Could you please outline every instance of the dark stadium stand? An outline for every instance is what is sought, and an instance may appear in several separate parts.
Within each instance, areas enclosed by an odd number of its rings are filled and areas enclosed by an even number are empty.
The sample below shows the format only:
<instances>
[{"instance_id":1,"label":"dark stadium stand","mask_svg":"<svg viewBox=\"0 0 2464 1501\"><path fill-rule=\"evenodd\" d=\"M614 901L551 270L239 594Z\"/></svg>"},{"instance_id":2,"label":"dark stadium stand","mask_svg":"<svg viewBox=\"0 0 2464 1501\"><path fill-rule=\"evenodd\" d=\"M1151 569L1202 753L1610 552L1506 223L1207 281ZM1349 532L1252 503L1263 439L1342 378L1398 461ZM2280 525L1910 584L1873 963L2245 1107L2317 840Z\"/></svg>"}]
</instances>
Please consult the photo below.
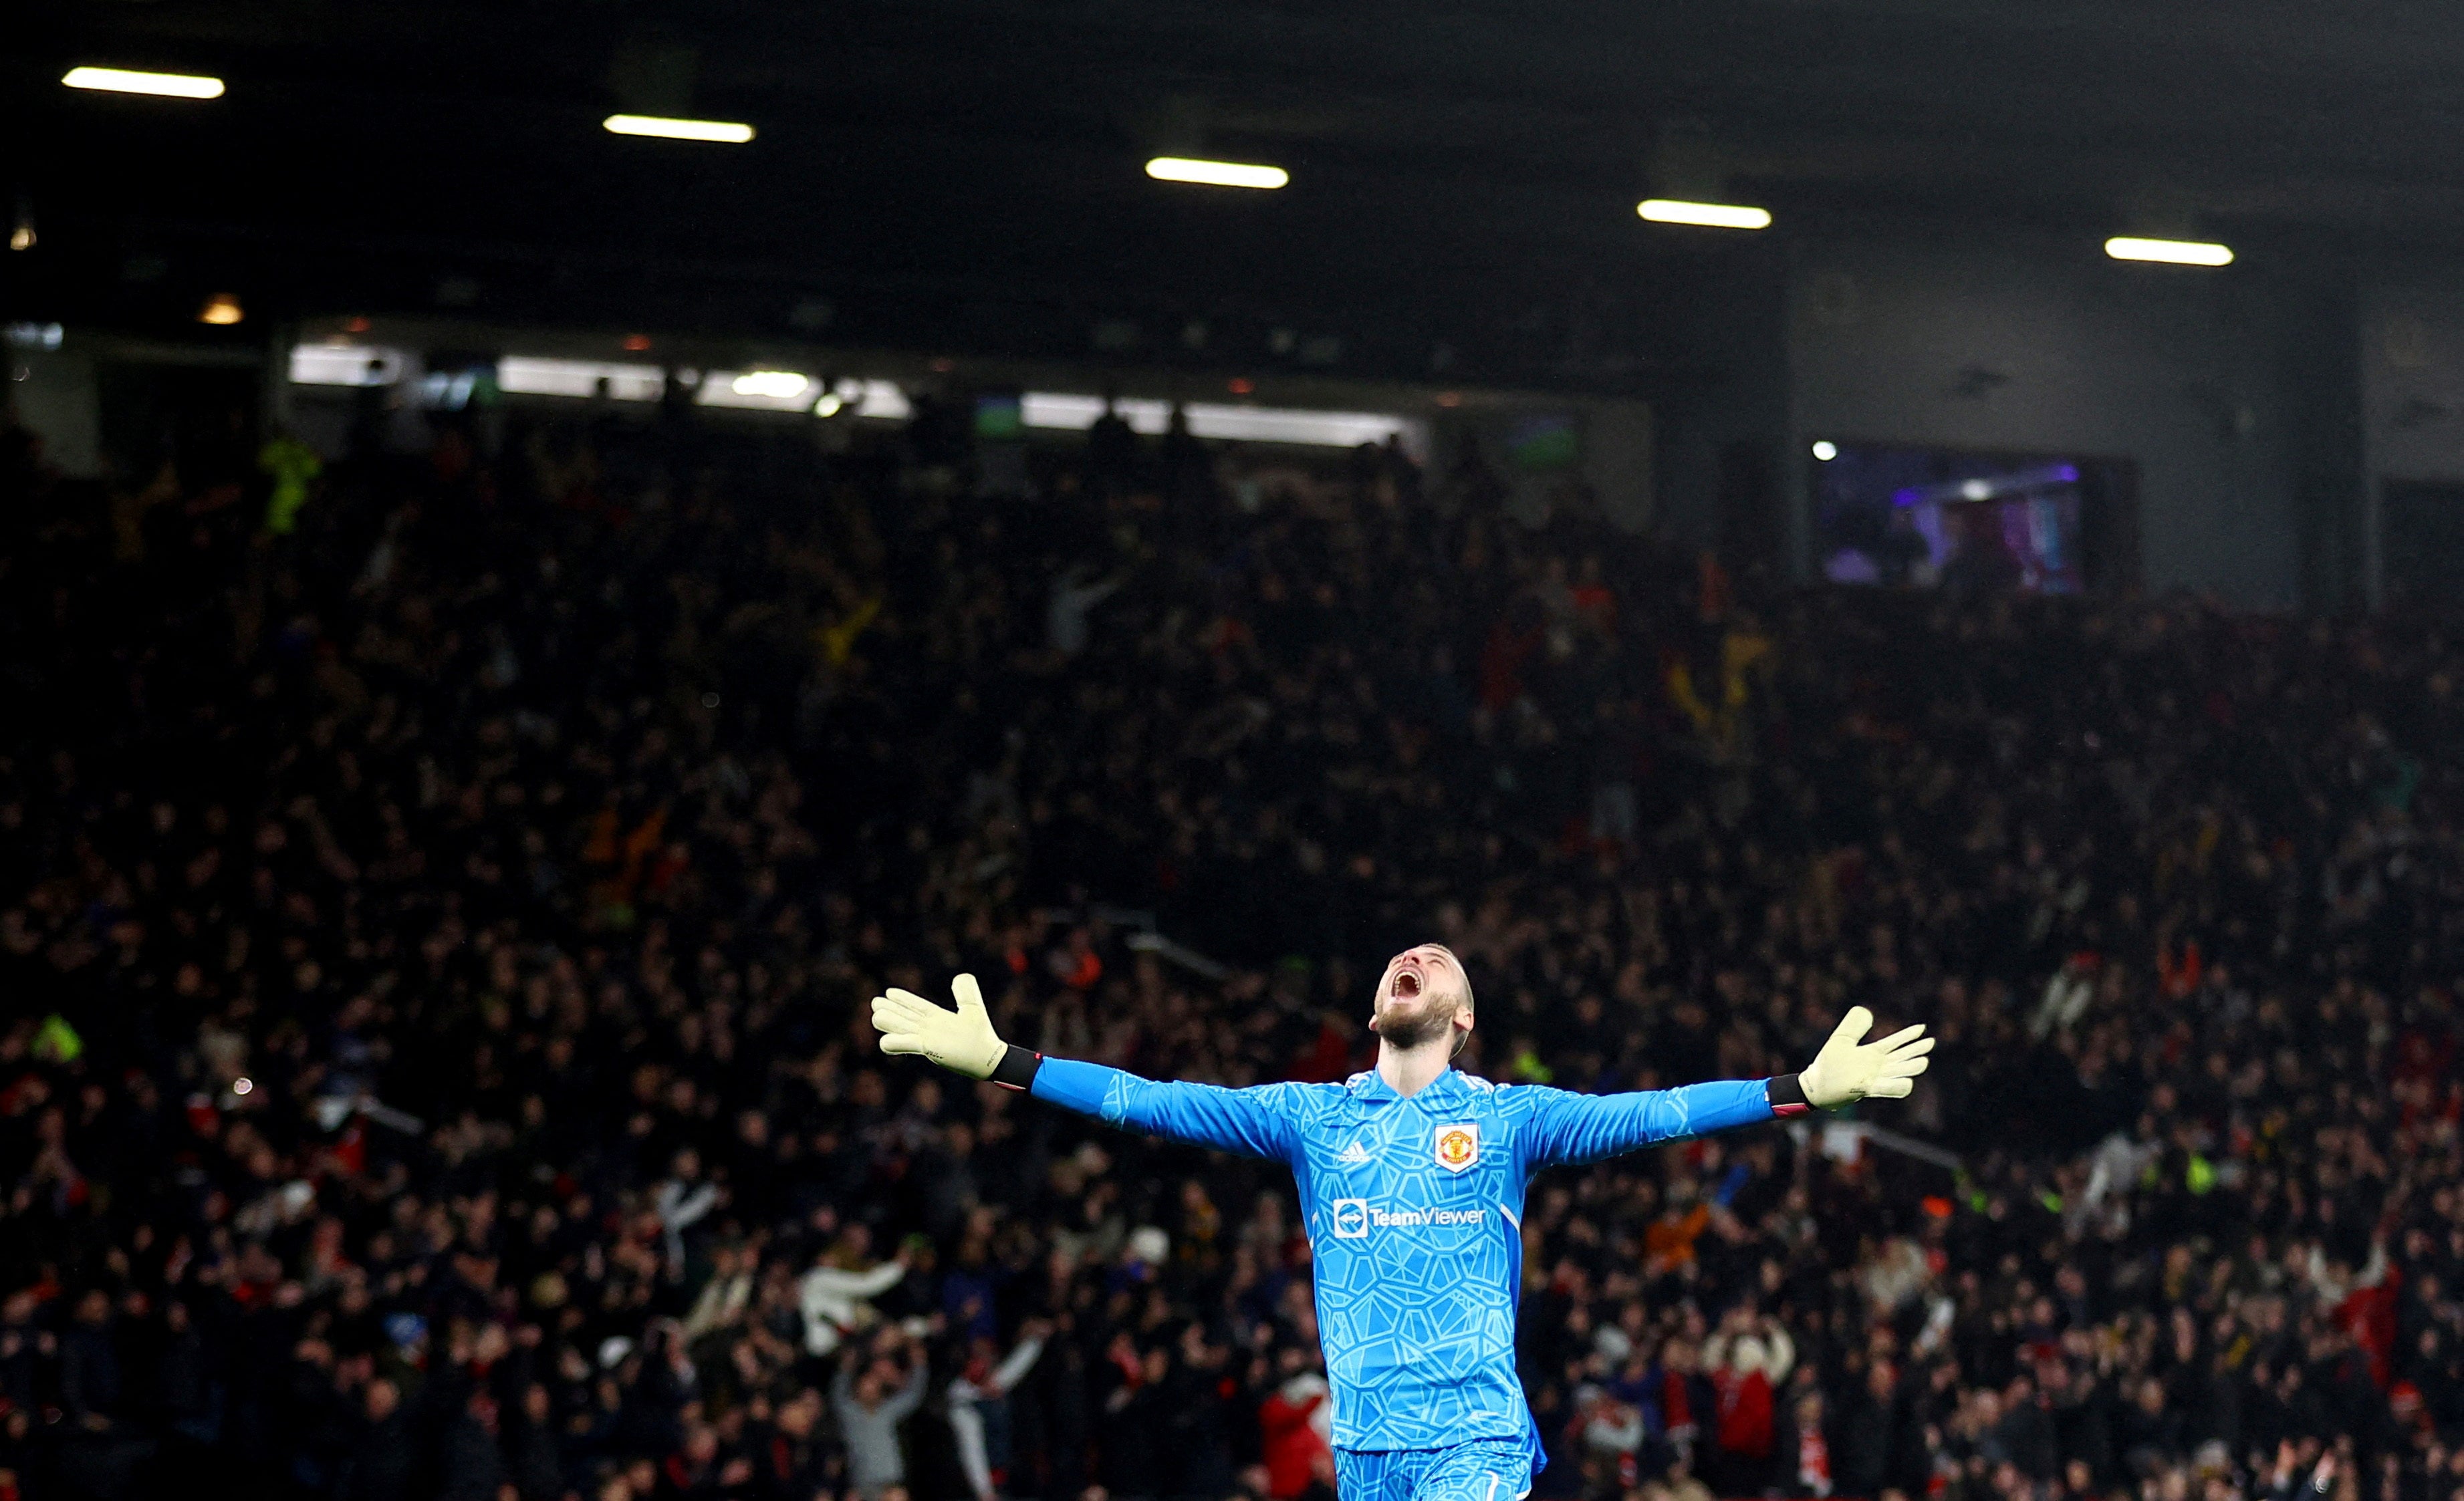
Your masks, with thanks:
<instances>
[{"instance_id":1,"label":"dark stadium stand","mask_svg":"<svg viewBox=\"0 0 2464 1501\"><path fill-rule=\"evenodd\" d=\"M1348 454L1307 489L1228 485L1238 454L1130 447L1040 458L1027 492L979 496L928 430L821 458L802 437L522 414L494 450L449 423L431 452L333 464L270 532L276 476L242 447L126 484L63 481L13 432L0 477L0 1495L929 1501L970 1495L1281 1501L1330 1494L1307 1246L1280 1173L1119 1134L875 1051L863 1004L888 983L936 994L972 969L1009 1038L1167 1077L1338 1078L1365 1057L1367 988L1388 952L1437 936L1466 957L1483 1001L1468 1069L1593 1091L1794 1070L1851 1003L1937 1029L1937 1064L1907 1105L1666 1149L1543 1181L1527 1222L1522 1370L1551 1454L1541 1497L1859 1496L1909 1501L2447 1501L2464 1491L2464 1188L2458 1188L2459 733L2464 650L2427 624L2240 618L2194 601L1778 589L1566 508L1535 529L1476 460Z\"/></svg>"}]
</instances>

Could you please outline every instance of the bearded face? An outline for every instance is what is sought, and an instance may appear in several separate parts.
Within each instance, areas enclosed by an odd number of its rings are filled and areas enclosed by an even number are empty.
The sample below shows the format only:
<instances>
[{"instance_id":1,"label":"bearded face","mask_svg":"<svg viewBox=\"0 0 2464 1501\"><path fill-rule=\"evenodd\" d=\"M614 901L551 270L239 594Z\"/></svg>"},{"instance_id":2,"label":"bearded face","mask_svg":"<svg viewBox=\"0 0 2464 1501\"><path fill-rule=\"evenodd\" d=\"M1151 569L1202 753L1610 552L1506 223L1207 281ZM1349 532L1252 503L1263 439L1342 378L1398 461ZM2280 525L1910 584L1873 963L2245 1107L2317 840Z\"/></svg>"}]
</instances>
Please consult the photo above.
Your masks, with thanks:
<instances>
[{"instance_id":1,"label":"bearded face","mask_svg":"<svg viewBox=\"0 0 2464 1501\"><path fill-rule=\"evenodd\" d=\"M1393 958L1382 976L1375 1001L1371 1027L1391 1046L1407 1051L1454 1033L1460 1016L1467 1028L1471 1015L1471 997L1467 980L1458 958L1441 945L1421 945Z\"/></svg>"}]
</instances>

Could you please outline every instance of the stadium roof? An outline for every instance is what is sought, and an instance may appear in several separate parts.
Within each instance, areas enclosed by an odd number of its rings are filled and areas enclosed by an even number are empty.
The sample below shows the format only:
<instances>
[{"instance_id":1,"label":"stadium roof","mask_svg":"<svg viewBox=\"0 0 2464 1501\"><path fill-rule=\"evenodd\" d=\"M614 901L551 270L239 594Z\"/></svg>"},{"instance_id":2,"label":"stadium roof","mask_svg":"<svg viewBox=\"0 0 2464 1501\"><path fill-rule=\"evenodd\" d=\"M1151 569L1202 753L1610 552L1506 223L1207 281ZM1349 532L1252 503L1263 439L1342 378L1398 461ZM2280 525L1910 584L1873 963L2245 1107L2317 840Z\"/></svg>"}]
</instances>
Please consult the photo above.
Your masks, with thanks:
<instances>
[{"instance_id":1,"label":"stadium roof","mask_svg":"<svg viewBox=\"0 0 2464 1501\"><path fill-rule=\"evenodd\" d=\"M2426 0L2356 9L2304 0L1722 0L1718 5L1332 1L1230 6L1188 0L726 0L691 6L577 0L494 4L88 0L37 10L1 70L21 154L17 184L43 229L46 296L112 310L187 296L202 276L272 278L314 312L354 304L615 321L678 318L869 337L869 309L968 330L1110 327L1118 351L1347 332L1353 359L1374 326L1421 359L1450 340L1472 352L1532 322L1648 320L1655 286L1687 296L1706 262L1771 253L1749 237L1640 224L1633 206L1656 191L1768 206L1782 235L1979 223L2080 236L2192 227L2306 264L2464 247L2464 162L2448 149L2464 116L2464 17ZM127 98L60 87L78 64L212 74L229 87L212 101ZM1155 154L1280 164L1292 183L1275 193L1152 182L1140 168ZM619 111L751 123L756 138L738 146L616 136L600 122Z\"/></svg>"}]
</instances>

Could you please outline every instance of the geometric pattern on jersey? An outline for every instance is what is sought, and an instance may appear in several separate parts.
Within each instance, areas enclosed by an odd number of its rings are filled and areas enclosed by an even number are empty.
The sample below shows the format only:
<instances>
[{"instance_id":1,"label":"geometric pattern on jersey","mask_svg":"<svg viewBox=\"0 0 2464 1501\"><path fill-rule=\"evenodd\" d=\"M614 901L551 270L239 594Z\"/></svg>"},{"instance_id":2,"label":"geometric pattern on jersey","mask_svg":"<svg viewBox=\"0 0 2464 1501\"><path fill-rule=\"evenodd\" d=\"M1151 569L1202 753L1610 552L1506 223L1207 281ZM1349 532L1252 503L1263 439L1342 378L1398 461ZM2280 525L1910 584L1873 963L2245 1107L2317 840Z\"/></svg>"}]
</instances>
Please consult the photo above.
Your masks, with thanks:
<instances>
[{"instance_id":1,"label":"geometric pattern on jersey","mask_svg":"<svg viewBox=\"0 0 2464 1501\"><path fill-rule=\"evenodd\" d=\"M1292 1169L1312 1251L1316 1312L1331 1392L1331 1444L1339 1450L1442 1449L1476 1438L1513 1441L1541 1462L1539 1437L1515 1374L1514 1335L1521 1282L1525 1187L1547 1166L1592 1162L1646 1145L1772 1119L1764 1081L1727 1081L1608 1096L1490 1082L1451 1070L1407 1099L1371 1070L1337 1084L1277 1083L1245 1089L1150 1080L1101 1065L1046 1057L1033 1078L1034 1095L1131 1130L1282 1162ZM1460 1131L1467 1125L1477 1139L1468 1160Z\"/></svg>"},{"instance_id":2,"label":"geometric pattern on jersey","mask_svg":"<svg viewBox=\"0 0 2464 1501\"><path fill-rule=\"evenodd\" d=\"M1438 1449L1376 1450L1336 1450L1335 1465L1339 1501L1524 1501L1538 1465L1521 1441L1478 1439Z\"/></svg>"}]
</instances>

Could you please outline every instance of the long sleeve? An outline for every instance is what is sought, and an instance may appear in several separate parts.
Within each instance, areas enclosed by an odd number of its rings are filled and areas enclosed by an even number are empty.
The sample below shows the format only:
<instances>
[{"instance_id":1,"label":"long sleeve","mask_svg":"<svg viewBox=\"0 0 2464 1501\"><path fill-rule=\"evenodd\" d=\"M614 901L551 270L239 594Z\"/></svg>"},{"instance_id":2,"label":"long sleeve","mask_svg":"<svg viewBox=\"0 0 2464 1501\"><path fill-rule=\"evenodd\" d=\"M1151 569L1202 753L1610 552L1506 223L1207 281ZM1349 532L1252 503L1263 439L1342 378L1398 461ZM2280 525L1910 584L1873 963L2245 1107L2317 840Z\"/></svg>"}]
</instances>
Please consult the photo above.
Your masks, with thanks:
<instances>
[{"instance_id":1,"label":"long sleeve","mask_svg":"<svg viewBox=\"0 0 2464 1501\"><path fill-rule=\"evenodd\" d=\"M825 1357L838 1347L842 1327L853 1321L859 1301L886 1292L906 1274L906 1263L892 1259L859 1274L821 1266L807 1272L799 1284L799 1304L805 1322L807 1353Z\"/></svg>"},{"instance_id":2,"label":"long sleeve","mask_svg":"<svg viewBox=\"0 0 2464 1501\"><path fill-rule=\"evenodd\" d=\"M1594 1096L1534 1086L1529 1093L1537 1099L1519 1142L1527 1169L1593 1162L1659 1142L1705 1135L1775 1118L1765 1079L1705 1082L1672 1089Z\"/></svg>"},{"instance_id":3,"label":"long sleeve","mask_svg":"<svg viewBox=\"0 0 2464 1501\"><path fill-rule=\"evenodd\" d=\"M2375 1288L2387 1279L2390 1265L2385 1240L2374 1238L2366 1263L2354 1279L2353 1286L2357 1289Z\"/></svg>"},{"instance_id":4,"label":"long sleeve","mask_svg":"<svg viewBox=\"0 0 2464 1501\"><path fill-rule=\"evenodd\" d=\"M803 1283L808 1299L816 1294L852 1299L864 1299L878 1295L895 1286L905 1275L908 1267L902 1260L884 1261L864 1273L850 1273L828 1267L817 1268L806 1273Z\"/></svg>"},{"instance_id":5,"label":"long sleeve","mask_svg":"<svg viewBox=\"0 0 2464 1501\"><path fill-rule=\"evenodd\" d=\"M1776 1389L1794 1367L1796 1356L1793 1340L1785 1329L1773 1323L1766 1333L1770 1349L1769 1378Z\"/></svg>"},{"instance_id":6,"label":"long sleeve","mask_svg":"<svg viewBox=\"0 0 2464 1501\"><path fill-rule=\"evenodd\" d=\"M906 1385L883 1403L879 1413L891 1427L902 1422L919 1406L924 1397L928 1372L927 1364L920 1358L915 1363Z\"/></svg>"},{"instance_id":7,"label":"long sleeve","mask_svg":"<svg viewBox=\"0 0 2464 1501\"><path fill-rule=\"evenodd\" d=\"M698 1338L730 1320L741 1312L749 1299L751 1286L749 1276L737 1274L711 1279L697 1297L684 1324L684 1332L689 1341Z\"/></svg>"},{"instance_id":8,"label":"long sleeve","mask_svg":"<svg viewBox=\"0 0 2464 1501\"><path fill-rule=\"evenodd\" d=\"M1035 1097L1117 1126L1169 1139L1288 1163L1298 1142L1296 1085L1277 1084L1240 1090L1188 1082L1149 1080L1104 1065L1048 1057L1040 1061L1031 1087Z\"/></svg>"},{"instance_id":9,"label":"long sleeve","mask_svg":"<svg viewBox=\"0 0 2464 1501\"><path fill-rule=\"evenodd\" d=\"M714 1184L699 1185L689 1191L681 1183L671 1180L658 1188L656 1207L664 1225L664 1238L671 1261L680 1272L684 1265L686 1253L683 1232L708 1215L719 1199L719 1188Z\"/></svg>"},{"instance_id":10,"label":"long sleeve","mask_svg":"<svg viewBox=\"0 0 2464 1501\"><path fill-rule=\"evenodd\" d=\"M1713 1333L1705 1339L1700 1349L1701 1366L1706 1373L1727 1367L1731 1340L1726 1330Z\"/></svg>"},{"instance_id":11,"label":"long sleeve","mask_svg":"<svg viewBox=\"0 0 2464 1501\"><path fill-rule=\"evenodd\" d=\"M981 1416L975 1410L971 1399L963 1402L957 1399L960 1383L953 1382L951 1389L953 1399L948 1415L961 1470L972 1493L981 1501L992 1501L996 1494L989 1465Z\"/></svg>"},{"instance_id":12,"label":"long sleeve","mask_svg":"<svg viewBox=\"0 0 2464 1501\"><path fill-rule=\"evenodd\" d=\"M1117 576L1097 583L1068 587L1062 595L1065 609L1083 612L1100 603L1120 588L1127 579L1123 576Z\"/></svg>"},{"instance_id":13,"label":"long sleeve","mask_svg":"<svg viewBox=\"0 0 2464 1501\"><path fill-rule=\"evenodd\" d=\"M1036 1362L1044 1349L1044 1342L1041 1338L1031 1338L1021 1342L989 1378L990 1395L1005 1395Z\"/></svg>"},{"instance_id":14,"label":"long sleeve","mask_svg":"<svg viewBox=\"0 0 2464 1501\"><path fill-rule=\"evenodd\" d=\"M707 1216L719 1200L719 1188L714 1184L698 1185L688 1192L682 1185L672 1182L662 1186L658 1198L659 1212L671 1230L680 1231L690 1228Z\"/></svg>"}]
</instances>

